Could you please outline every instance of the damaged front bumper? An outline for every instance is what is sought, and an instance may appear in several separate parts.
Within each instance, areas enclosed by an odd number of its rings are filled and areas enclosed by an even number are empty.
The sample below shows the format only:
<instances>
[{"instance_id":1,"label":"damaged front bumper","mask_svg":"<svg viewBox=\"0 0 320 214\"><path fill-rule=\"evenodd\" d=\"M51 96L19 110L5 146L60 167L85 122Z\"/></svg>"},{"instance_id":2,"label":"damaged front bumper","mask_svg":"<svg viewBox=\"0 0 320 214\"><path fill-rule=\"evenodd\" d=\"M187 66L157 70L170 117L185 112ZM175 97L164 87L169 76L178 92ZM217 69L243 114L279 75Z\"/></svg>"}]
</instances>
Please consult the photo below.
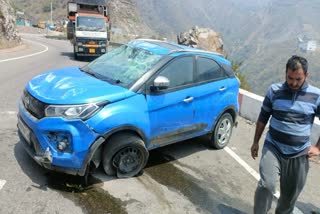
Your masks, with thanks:
<instances>
[{"instance_id":1,"label":"damaged front bumper","mask_svg":"<svg viewBox=\"0 0 320 214\"><path fill-rule=\"evenodd\" d=\"M104 138L100 138L96 141L95 142L88 152L87 156L83 162L82 167L78 169L74 168L69 168L61 167L53 165L52 160L53 162L52 154L49 148L49 146L41 155L41 151L36 151L37 149L41 149L36 146L33 145L38 142L32 142L32 145L25 140L25 139L18 128L18 133L20 140L20 141L24 148L26 150L30 157L40 165L45 168L51 170L68 174L81 176L85 175L87 168L88 165L92 159L99 147L105 140Z\"/></svg>"},{"instance_id":2,"label":"damaged front bumper","mask_svg":"<svg viewBox=\"0 0 320 214\"><path fill-rule=\"evenodd\" d=\"M101 152L96 152L105 139L97 134L81 120L66 120L62 118L43 118L39 120L35 118L26 111L20 101L18 117L18 132L21 143L29 155L40 165L48 169L74 175L79 175L81 176L85 174L88 167L92 161L97 166L99 157L95 157Z\"/></svg>"}]
</instances>

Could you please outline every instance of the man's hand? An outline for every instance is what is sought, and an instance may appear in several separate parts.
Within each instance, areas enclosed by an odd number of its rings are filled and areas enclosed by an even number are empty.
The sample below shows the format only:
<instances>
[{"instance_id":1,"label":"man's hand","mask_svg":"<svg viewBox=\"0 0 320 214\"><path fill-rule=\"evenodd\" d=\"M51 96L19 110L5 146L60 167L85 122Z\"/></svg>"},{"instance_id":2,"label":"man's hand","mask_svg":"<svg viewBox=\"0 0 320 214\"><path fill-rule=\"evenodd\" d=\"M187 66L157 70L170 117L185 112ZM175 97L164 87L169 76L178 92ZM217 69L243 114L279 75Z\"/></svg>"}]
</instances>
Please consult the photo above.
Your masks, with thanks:
<instances>
[{"instance_id":1,"label":"man's hand","mask_svg":"<svg viewBox=\"0 0 320 214\"><path fill-rule=\"evenodd\" d=\"M267 124L258 120L257 123L254 137L252 146L251 147L251 155L254 160L257 156L258 158L259 145L259 141L264 130L266 125Z\"/></svg>"},{"instance_id":2,"label":"man's hand","mask_svg":"<svg viewBox=\"0 0 320 214\"><path fill-rule=\"evenodd\" d=\"M258 158L259 144L257 143L253 143L251 147L251 155L254 160L257 156Z\"/></svg>"},{"instance_id":3,"label":"man's hand","mask_svg":"<svg viewBox=\"0 0 320 214\"><path fill-rule=\"evenodd\" d=\"M308 152L308 156L310 157L315 156L319 156L320 154L320 148L316 146L312 145L309 150Z\"/></svg>"}]
</instances>

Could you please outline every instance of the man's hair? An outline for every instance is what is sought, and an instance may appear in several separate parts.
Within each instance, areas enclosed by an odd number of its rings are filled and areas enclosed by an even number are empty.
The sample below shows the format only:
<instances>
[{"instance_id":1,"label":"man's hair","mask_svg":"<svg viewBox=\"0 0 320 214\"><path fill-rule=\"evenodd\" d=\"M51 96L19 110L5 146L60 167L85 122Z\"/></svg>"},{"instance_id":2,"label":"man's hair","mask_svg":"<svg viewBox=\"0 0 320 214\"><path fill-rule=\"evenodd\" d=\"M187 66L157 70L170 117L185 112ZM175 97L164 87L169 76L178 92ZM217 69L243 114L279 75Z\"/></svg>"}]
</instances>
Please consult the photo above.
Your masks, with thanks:
<instances>
[{"instance_id":1,"label":"man's hair","mask_svg":"<svg viewBox=\"0 0 320 214\"><path fill-rule=\"evenodd\" d=\"M291 69L293 71L295 71L299 69L300 68L302 68L305 74L306 72L307 74L308 68L308 61L304 58L300 56L294 55L287 61L286 67L286 71L287 73L288 69Z\"/></svg>"}]
</instances>

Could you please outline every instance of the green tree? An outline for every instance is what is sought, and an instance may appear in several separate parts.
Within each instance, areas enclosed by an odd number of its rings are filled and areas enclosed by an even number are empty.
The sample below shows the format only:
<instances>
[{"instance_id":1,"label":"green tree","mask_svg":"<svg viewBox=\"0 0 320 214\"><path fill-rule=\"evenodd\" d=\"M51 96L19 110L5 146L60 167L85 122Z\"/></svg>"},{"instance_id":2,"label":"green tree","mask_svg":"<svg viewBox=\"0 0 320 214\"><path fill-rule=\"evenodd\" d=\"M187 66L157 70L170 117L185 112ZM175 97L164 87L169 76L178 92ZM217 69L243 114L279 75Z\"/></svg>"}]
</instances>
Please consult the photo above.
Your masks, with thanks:
<instances>
[{"instance_id":1,"label":"green tree","mask_svg":"<svg viewBox=\"0 0 320 214\"><path fill-rule=\"evenodd\" d=\"M243 61L240 62L232 60L229 59L228 55L224 58L228 59L231 63L232 68L237 78L239 79L240 83L240 88L241 88L248 91L250 90L250 86L248 82L247 81L246 76L240 72L240 68L243 63Z\"/></svg>"}]
</instances>

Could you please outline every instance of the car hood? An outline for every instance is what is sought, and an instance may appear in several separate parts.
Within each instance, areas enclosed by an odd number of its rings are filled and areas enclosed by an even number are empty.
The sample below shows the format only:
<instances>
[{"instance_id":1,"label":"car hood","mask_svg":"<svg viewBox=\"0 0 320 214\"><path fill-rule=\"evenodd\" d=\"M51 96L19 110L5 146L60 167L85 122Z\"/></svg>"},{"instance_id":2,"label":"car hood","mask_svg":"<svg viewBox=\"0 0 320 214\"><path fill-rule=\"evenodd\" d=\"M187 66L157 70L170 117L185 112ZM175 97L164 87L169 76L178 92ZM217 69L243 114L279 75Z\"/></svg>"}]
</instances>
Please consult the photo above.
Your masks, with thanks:
<instances>
[{"instance_id":1,"label":"car hood","mask_svg":"<svg viewBox=\"0 0 320 214\"><path fill-rule=\"evenodd\" d=\"M98 102L105 101L114 102L135 94L133 92L121 86L111 84L105 81L100 80L82 71L77 67L70 67L56 70L40 75L32 79L27 85L27 89L30 94L43 102L50 104L78 104Z\"/></svg>"}]
</instances>

